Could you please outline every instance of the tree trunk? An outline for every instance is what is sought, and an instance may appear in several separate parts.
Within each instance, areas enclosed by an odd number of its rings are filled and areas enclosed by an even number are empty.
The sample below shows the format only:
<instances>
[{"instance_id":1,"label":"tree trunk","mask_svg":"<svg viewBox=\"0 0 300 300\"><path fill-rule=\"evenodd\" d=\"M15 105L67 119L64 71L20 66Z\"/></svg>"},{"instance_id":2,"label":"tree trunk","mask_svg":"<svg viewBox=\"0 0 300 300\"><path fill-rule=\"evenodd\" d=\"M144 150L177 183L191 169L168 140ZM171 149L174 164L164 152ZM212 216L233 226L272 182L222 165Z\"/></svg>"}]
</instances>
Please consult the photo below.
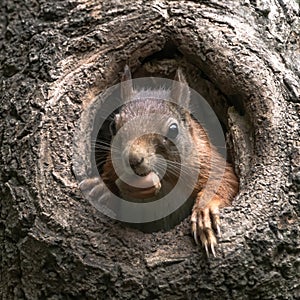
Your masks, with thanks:
<instances>
[{"instance_id":1,"label":"tree trunk","mask_svg":"<svg viewBox=\"0 0 300 300\"><path fill-rule=\"evenodd\" d=\"M1 0L1 7L1 149L1 265L1 299L295 299L300 297L299 188L300 183L299 140L300 57L299 2L291 0L231 1L125 1L70 0L66 1L25 1ZM190 232L189 217L167 232L144 233L101 215L81 194L74 173L74 167L83 175L90 172L82 120L87 120L86 109L98 95L120 80L120 73L127 62L136 76L155 75L170 77L178 66L182 67L190 85L208 100L224 126L231 147L232 157L240 182L240 191L232 206L222 210L222 231L216 258L207 258L202 248L195 245ZM82 165L74 166L73 156L82 157Z\"/></svg>"}]
</instances>

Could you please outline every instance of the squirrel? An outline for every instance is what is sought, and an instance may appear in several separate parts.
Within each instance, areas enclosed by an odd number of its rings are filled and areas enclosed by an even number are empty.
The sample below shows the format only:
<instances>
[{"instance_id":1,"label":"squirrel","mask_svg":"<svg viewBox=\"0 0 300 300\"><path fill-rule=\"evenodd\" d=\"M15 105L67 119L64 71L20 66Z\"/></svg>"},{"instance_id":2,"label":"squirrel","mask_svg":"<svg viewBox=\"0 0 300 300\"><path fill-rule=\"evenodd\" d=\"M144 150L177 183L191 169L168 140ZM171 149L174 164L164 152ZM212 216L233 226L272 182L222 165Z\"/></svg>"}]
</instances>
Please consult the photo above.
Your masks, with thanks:
<instances>
[{"instance_id":1,"label":"squirrel","mask_svg":"<svg viewBox=\"0 0 300 300\"><path fill-rule=\"evenodd\" d=\"M186 177L185 184L189 185L191 181L188 177L190 173L196 174L196 179L191 187L191 196L194 200L191 217L191 232L197 245L200 240L207 254L211 253L216 256L215 248L217 244L217 237L220 233L220 208L230 205L238 191L239 185L238 180L231 165L227 162L210 142L205 129L192 116L189 110L190 100L190 91L181 69L177 70L171 89L160 88L156 90L145 89L137 90L133 88L130 68L126 65L121 82L121 96L123 103L119 113L115 114L112 131L115 136L122 128L132 120L138 117L143 121L127 128L121 135L120 150L120 165L126 180L121 179L113 164L112 151L109 152L103 166L103 171L101 175L103 182L95 178L84 179L80 184L81 190L90 190L90 195L95 196L103 193L103 183L108 187L111 192L118 194L127 199L158 199L169 193L177 183L180 173ZM147 128L145 134L136 134L134 126ZM150 118L151 114L159 113L160 118ZM162 168L160 163L163 157L167 167ZM136 183L143 188L134 187ZM153 128L153 133L149 132Z\"/></svg>"}]
</instances>

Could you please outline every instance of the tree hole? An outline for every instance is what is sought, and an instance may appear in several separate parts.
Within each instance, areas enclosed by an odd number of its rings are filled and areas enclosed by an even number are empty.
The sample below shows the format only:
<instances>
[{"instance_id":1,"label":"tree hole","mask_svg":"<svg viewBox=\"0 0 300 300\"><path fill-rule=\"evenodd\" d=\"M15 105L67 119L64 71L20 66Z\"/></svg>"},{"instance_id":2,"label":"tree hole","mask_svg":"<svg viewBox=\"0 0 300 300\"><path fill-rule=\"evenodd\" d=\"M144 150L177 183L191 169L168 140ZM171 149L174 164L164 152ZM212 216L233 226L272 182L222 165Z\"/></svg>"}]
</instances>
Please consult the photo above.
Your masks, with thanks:
<instances>
[{"instance_id":1,"label":"tree hole","mask_svg":"<svg viewBox=\"0 0 300 300\"><path fill-rule=\"evenodd\" d=\"M200 94L210 105L217 117L222 127L225 137L229 137L228 131L229 127L228 116L228 108L233 106L237 112L242 116L245 112L243 105L238 95L226 96L214 85L201 69L188 60L176 48L173 42L168 42L164 49L144 59L140 67L132 70L132 78L153 77L152 82L154 88L156 83L154 78L159 77L173 79L177 69L181 68L185 76L190 87ZM159 230L169 230L178 224L184 219L191 214L191 209L195 200L190 198L181 207L167 217L157 221L139 224L127 223L130 226L146 232L153 232ZM99 174L103 174L103 167L109 152L109 148L112 138L112 127L114 117L120 109L116 109L103 123L100 129L96 134L97 138L93 147L95 160L96 160ZM234 164L233 154L233 143L229 140L227 144L227 161ZM191 99L191 113L196 109L198 104L195 99ZM116 92L114 98L121 104L120 93ZM97 147L97 145L105 145L105 147ZM205 114L210 112L202 111ZM214 123L208 126L214 126Z\"/></svg>"}]
</instances>

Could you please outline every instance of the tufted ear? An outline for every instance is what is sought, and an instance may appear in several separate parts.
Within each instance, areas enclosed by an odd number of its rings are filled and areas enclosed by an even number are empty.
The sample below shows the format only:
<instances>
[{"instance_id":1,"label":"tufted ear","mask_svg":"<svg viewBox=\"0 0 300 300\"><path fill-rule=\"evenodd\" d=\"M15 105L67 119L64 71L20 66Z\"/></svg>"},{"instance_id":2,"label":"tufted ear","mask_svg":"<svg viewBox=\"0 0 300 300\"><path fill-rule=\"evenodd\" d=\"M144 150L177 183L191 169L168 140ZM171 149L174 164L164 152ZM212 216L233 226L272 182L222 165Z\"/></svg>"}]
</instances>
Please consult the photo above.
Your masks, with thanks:
<instances>
[{"instance_id":1,"label":"tufted ear","mask_svg":"<svg viewBox=\"0 0 300 300\"><path fill-rule=\"evenodd\" d=\"M182 107L187 108L189 107L190 99L190 92L189 87L183 74L180 68L178 68L175 76L171 91L171 97L173 101L177 104Z\"/></svg>"},{"instance_id":2,"label":"tufted ear","mask_svg":"<svg viewBox=\"0 0 300 300\"><path fill-rule=\"evenodd\" d=\"M131 100L133 92L132 78L131 75L130 69L128 65L125 65L124 72L121 81L121 96L123 103L125 103Z\"/></svg>"}]
</instances>

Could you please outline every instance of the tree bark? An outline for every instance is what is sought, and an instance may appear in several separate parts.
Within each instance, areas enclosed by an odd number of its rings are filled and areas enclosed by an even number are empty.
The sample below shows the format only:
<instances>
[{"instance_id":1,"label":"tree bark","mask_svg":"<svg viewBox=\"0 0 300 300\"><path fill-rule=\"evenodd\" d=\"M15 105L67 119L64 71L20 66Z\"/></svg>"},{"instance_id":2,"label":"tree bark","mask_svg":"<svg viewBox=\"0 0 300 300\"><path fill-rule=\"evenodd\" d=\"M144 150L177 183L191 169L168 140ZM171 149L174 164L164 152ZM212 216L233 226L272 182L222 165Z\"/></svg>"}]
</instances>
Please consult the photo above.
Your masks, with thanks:
<instances>
[{"instance_id":1,"label":"tree bark","mask_svg":"<svg viewBox=\"0 0 300 300\"><path fill-rule=\"evenodd\" d=\"M300 57L299 2L290 0L232 1L125 1L70 0L66 1L17 1L1 0L1 70L1 181L0 185L1 209L0 231L1 247L1 299L295 299L300 297L299 189L300 181L299 143ZM87 121L86 109L98 95L120 80L120 73L127 62L136 76L149 75L170 77L178 66L182 67L191 86L203 95L215 110L226 131L235 167L240 180L240 191L232 206L222 210L222 232L216 258L207 258L204 251L195 245L190 234L188 218L168 232L144 233L127 227L102 215L81 195L73 168L79 168L83 175L90 172L88 167L89 153L86 148L84 130ZM73 156L82 157L82 165L74 167ZM73 142L79 127L83 134Z\"/></svg>"}]
</instances>

